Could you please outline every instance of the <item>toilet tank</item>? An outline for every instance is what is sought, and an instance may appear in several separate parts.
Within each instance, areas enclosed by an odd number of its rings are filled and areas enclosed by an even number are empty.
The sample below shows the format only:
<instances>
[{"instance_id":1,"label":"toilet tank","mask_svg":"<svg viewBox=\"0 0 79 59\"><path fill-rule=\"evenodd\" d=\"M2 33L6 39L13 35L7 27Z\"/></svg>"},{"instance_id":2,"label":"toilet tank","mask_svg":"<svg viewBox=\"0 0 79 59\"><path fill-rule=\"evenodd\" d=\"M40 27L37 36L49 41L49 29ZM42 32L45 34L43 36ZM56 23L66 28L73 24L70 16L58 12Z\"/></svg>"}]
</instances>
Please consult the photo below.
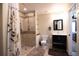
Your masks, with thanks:
<instances>
[{"instance_id":1,"label":"toilet tank","mask_svg":"<svg viewBox=\"0 0 79 59\"><path fill-rule=\"evenodd\" d=\"M48 39L48 35L41 35L41 37L43 40L47 40Z\"/></svg>"}]
</instances>

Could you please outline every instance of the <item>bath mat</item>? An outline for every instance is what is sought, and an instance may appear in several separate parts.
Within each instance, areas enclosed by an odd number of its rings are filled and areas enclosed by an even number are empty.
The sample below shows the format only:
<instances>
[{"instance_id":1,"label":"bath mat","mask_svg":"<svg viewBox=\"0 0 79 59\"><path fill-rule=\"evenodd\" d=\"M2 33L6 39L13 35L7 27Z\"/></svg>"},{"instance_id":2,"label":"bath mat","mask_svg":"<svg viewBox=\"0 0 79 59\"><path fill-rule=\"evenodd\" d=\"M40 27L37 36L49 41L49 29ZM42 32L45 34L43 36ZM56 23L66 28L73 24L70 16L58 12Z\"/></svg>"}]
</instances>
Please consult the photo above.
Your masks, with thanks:
<instances>
[{"instance_id":1,"label":"bath mat","mask_svg":"<svg viewBox=\"0 0 79 59\"><path fill-rule=\"evenodd\" d=\"M48 54L54 56L68 56L67 52L63 50L61 50L49 49Z\"/></svg>"}]
</instances>

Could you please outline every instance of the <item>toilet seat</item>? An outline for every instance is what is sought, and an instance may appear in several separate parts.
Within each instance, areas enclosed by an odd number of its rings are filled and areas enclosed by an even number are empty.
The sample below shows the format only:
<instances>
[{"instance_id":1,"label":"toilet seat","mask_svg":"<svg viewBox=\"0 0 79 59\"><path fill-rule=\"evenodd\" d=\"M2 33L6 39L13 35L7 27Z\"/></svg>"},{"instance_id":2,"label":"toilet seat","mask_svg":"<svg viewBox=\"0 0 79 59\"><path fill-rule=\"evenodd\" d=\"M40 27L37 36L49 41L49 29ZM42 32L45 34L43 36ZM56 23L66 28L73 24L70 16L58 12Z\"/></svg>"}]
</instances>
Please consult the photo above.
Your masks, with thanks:
<instances>
[{"instance_id":1,"label":"toilet seat","mask_svg":"<svg viewBox=\"0 0 79 59\"><path fill-rule=\"evenodd\" d=\"M46 44L47 43L46 40L42 40L41 43L42 44Z\"/></svg>"}]
</instances>

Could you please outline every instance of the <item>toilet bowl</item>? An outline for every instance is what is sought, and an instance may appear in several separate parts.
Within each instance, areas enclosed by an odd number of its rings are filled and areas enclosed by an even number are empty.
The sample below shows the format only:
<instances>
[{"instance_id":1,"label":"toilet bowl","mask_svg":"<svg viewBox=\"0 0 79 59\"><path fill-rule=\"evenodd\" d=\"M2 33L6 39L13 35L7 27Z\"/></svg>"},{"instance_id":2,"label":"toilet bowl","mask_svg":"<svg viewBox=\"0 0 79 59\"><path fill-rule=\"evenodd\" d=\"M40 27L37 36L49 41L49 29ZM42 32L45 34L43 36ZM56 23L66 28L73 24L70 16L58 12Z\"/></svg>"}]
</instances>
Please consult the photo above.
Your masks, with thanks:
<instances>
[{"instance_id":1,"label":"toilet bowl","mask_svg":"<svg viewBox=\"0 0 79 59\"><path fill-rule=\"evenodd\" d=\"M41 35L42 41L41 39L41 44L43 48L46 48L47 46L48 35Z\"/></svg>"}]
</instances>

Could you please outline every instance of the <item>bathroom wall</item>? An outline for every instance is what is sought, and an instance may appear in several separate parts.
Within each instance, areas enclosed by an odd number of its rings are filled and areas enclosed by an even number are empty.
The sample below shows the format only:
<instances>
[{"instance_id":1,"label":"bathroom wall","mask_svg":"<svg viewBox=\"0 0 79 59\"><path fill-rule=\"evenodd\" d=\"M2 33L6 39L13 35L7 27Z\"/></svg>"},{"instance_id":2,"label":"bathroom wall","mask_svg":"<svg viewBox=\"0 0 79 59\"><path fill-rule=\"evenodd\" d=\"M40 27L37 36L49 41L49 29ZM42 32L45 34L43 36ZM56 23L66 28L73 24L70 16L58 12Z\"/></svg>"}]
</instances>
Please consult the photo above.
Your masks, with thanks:
<instances>
[{"instance_id":1,"label":"bathroom wall","mask_svg":"<svg viewBox=\"0 0 79 59\"><path fill-rule=\"evenodd\" d=\"M3 32L2 28L3 24L2 17L2 4L0 2L0 56L4 55L3 54Z\"/></svg>"},{"instance_id":2,"label":"bathroom wall","mask_svg":"<svg viewBox=\"0 0 79 59\"><path fill-rule=\"evenodd\" d=\"M54 14L56 13L48 14L42 14L38 15L38 22L39 30L40 34L46 34L44 35L48 34L46 35L50 34L51 31L51 34L58 34L56 35L60 34L58 35L63 34L67 34L68 32L68 28L67 30L68 26L68 23L67 25L68 21L68 13L66 12L62 13L58 13ZM59 20L57 19L62 19L63 21L63 30L61 31L54 31L53 28L53 20ZM48 29L49 25L52 29L51 30L50 32Z\"/></svg>"},{"instance_id":3,"label":"bathroom wall","mask_svg":"<svg viewBox=\"0 0 79 59\"><path fill-rule=\"evenodd\" d=\"M44 13L38 14L38 18L37 21L38 19L39 30L40 34L50 34L50 33L54 35L54 34L58 34L56 35L60 34L58 35L62 34L66 35L68 32L68 24L69 26L68 21L69 20L68 17L69 19L68 12L70 9L72 4L54 4L54 5L50 7L52 8L51 12L49 8L47 12L49 13ZM63 21L63 30L61 31L54 31L53 28L53 20L59 20L57 19L62 19ZM48 31L48 27L50 26L51 27L51 31Z\"/></svg>"},{"instance_id":4,"label":"bathroom wall","mask_svg":"<svg viewBox=\"0 0 79 59\"><path fill-rule=\"evenodd\" d=\"M77 12L77 46L76 44L78 56L79 56L79 2L77 5L77 10L76 8Z\"/></svg>"},{"instance_id":5,"label":"bathroom wall","mask_svg":"<svg viewBox=\"0 0 79 59\"><path fill-rule=\"evenodd\" d=\"M8 11L7 13L8 9L8 3L4 3L3 6L3 51L4 49L3 53L4 51L4 55L7 55L7 16L5 15L8 15Z\"/></svg>"},{"instance_id":6,"label":"bathroom wall","mask_svg":"<svg viewBox=\"0 0 79 59\"><path fill-rule=\"evenodd\" d=\"M69 19L68 12L60 12L62 13L57 13L43 14L39 14L37 19L38 21L38 25L40 34L43 35L49 35L50 36L49 40L50 38L49 43L50 41L49 45L51 45L48 47L52 48L52 42L51 35L68 35L69 33L69 28L68 30L69 26ZM53 20L59 20L57 19L62 19L63 21L63 30L61 31L54 31L53 28ZM51 31L48 30L49 25L51 27ZM68 45L67 43L67 48L69 48ZM67 40L68 40L68 39L67 38Z\"/></svg>"},{"instance_id":7,"label":"bathroom wall","mask_svg":"<svg viewBox=\"0 0 79 59\"><path fill-rule=\"evenodd\" d=\"M77 4L77 28L78 34L77 39L77 43L79 43L79 4Z\"/></svg>"},{"instance_id":8,"label":"bathroom wall","mask_svg":"<svg viewBox=\"0 0 79 59\"><path fill-rule=\"evenodd\" d=\"M47 34L48 35L49 34L48 27L50 23L50 14L42 14L38 15L38 19L37 17L38 22L38 26L40 34L42 34L46 35Z\"/></svg>"}]
</instances>

